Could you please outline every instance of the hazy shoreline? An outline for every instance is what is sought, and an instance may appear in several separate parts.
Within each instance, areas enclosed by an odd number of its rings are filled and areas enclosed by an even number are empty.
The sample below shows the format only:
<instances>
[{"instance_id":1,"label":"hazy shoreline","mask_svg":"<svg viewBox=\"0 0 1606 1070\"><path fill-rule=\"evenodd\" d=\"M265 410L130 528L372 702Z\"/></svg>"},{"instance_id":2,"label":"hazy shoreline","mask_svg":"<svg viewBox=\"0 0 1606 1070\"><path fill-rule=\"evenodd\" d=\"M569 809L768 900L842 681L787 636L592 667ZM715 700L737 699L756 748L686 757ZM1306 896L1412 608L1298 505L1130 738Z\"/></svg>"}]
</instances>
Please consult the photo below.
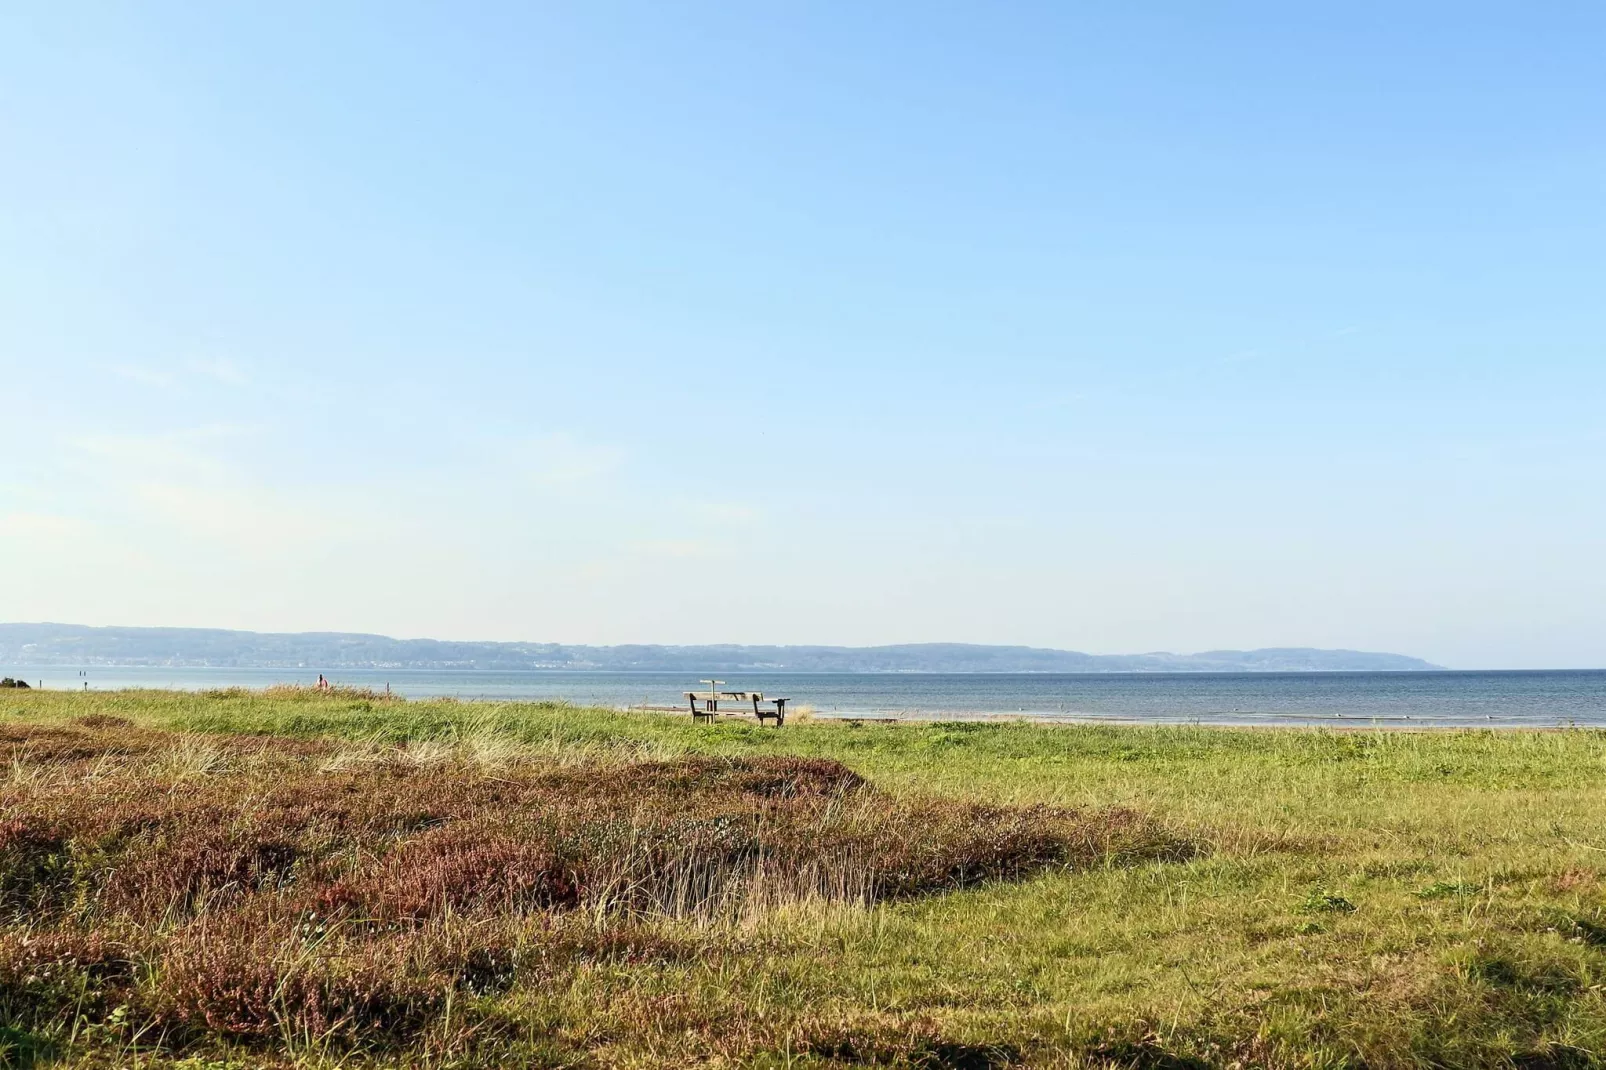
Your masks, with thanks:
<instances>
[{"instance_id":1,"label":"hazy shoreline","mask_svg":"<svg viewBox=\"0 0 1606 1070\"><path fill-rule=\"evenodd\" d=\"M1606 671L1509 671L1408 673L846 674L802 673L734 676L721 687L787 696L795 715L806 709L820 721L977 724L1023 722L1049 725L1136 726L1152 725L1349 730L1420 730L1606 728ZM579 709L684 708L684 691L706 689L692 674L624 672L500 673L483 672L331 673L332 683L422 703L448 700L485 706L564 703ZM90 669L78 677L53 676L40 667L6 671L50 692L152 692L178 695L239 689L259 695L269 688L313 685L317 672L128 669L120 672Z\"/></svg>"},{"instance_id":2,"label":"hazy shoreline","mask_svg":"<svg viewBox=\"0 0 1606 1070\"><path fill-rule=\"evenodd\" d=\"M1097 654L1041 647L951 642L928 642L862 646L803 644L647 644L597 645L531 642L400 639L376 634L336 632L267 633L203 628L105 627L38 622L0 624L0 663L160 667L305 668L344 671L477 671L812 672L984 672L1225 671L1426 671L1442 668L1421 659L1393 653L1304 647L1271 647L1248 650L1215 649L1189 654L1154 651L1132 654Z\"/></svg>"}]
</instances>

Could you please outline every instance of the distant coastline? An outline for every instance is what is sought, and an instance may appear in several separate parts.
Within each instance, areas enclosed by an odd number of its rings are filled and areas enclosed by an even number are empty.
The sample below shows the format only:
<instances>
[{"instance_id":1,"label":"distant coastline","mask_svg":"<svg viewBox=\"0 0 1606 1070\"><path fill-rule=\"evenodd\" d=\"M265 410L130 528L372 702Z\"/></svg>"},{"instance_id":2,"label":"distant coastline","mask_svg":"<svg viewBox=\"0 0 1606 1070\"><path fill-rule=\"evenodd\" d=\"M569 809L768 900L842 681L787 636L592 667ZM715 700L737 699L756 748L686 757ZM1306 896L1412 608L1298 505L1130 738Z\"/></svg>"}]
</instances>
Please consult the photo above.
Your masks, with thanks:
<instances>
[{"instance_id":1,"label":"distant coastline","mask_svg":"<svg viewBox=\"0 0 1606 1070\"><path fill-rule=\"evenodd\" d=\"M397 638L363 633L263 633L217 629L102 627L49 623L0 623L0 665L206 668L475 669L509 671L923 673L1178 673L1443 671L1443 667L1418 658L1393 653L1305 648L1267 648L1247 651L1218 650L1189 654L1158 652L1124 655L1102 655L1034 647L944 643L874 646L641 645L593 646L550 643L476 642Z\"/></svg>"}]
</instances>

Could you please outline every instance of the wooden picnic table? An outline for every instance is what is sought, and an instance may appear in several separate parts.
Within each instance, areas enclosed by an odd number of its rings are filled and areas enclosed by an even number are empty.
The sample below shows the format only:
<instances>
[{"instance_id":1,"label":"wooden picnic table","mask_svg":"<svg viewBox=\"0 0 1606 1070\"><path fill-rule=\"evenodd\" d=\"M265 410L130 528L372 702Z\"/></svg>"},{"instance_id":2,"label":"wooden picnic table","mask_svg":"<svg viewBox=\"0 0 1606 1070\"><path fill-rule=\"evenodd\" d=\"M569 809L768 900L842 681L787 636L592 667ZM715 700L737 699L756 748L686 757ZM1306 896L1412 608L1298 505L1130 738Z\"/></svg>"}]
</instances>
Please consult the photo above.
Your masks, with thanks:
<instances>
[{"instance_id":1,"label":"wooden picnic table","mask_svg":"<svg viewBox=\"0 0 1606 1070\"><path fill-rule=\"evenodd\" d=\"M786 703L790 701L788 697L766 696L763 692L742 690L728 691L715 690L723 681L700 681L711 685L710 690L702 692L694 691L684 692L693 720L713 721L721 712L719 704L723 701L744 704L751 703L753 716L762 724L768 719L773 719L778 727L784 724Z\"/></svg>"}]
</instances>

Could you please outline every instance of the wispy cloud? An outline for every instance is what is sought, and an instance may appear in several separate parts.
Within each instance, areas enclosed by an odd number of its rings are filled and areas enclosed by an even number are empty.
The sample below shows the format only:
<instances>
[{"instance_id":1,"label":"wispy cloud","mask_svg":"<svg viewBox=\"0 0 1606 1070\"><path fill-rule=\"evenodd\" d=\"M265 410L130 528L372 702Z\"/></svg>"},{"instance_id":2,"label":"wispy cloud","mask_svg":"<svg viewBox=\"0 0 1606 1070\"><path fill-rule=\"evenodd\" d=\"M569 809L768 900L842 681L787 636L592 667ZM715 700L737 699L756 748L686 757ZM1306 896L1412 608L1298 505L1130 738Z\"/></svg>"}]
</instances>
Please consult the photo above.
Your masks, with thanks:
<instances>
[{"instance_id":1,"label":"wispy cloud","mask_svg":"<svg viewBox=\"0 0 1606 1070\"><path fill-rule=\"evenodd\" d=\"M1026 403L1025 408L1031 411L1043 411L1061 409L1079 405L1087 400L1088 394L1083 391L1057 391L1037 395Z\"/></svg>"},{"instance_id":2,"label":"wispy cloud","mask_svg":"<svg viewBox=\"0 0 1606 1070\"><path fill-rule=\"evenodd\" d=\"M27 538L52 538L75 537L88 531L91 525L78 517L48 513L15 511L0 515L0 537Z\"/></svg>"},{"instance_id":3,"label":"wispy cloud","mask_svg":"<svg viewBox=\"0 0 1606 1070\"><path fill-rule=\"evenodd\" d=\"M631 541L627 548L636 555L649 558L661 558L682 559L707 556L715 549L708 541L695 539L644 539Z\"/></svg>"},{"instance_id":4,"label":"wispy cloud","mask_svg":"<svg viewBox=\"0 0 1606 1070\"><path fill-rule=\"evenodd\" d=\"M1228 366L1291 355L1318 344L1361 333L1363 329L1362 325L1351 324L1322 333L1275 344L1238 349L1215 360L1217 365Z\"/></svg>"},{"instance_id":5,"label":"wispy cloud","mask_svg":"<svg viewBox=\"0 0 1606 1070\"><path fill-rule=\"evenodd\" d=\"M155 365L124 362L98 365L99 369L117 377L157 390L174 391L202 382L240 388L256 385L246 367L236 360L224 357L206 357L173 362L169 365Z\"/></svg>"},{"instance_id":6,"label":"wispy cloud","mask_svg":"<svg viewBox=\"0 0 1606 1070\"><path fill-rule=\"evenodd\" d=\"M612 445L588 443L565 432L553 432L522 440L508 449L507 455L516 474L540 484L581 484L604 478L618 469L624 462L626 454L623 450Z\"/></svg>"},{"instance_id":7,"label":"wispy cloud","mask_svg":"<svg viewBox=\"0 0 1606 1070\"><path fill-rule=\"evenodd\" d=\"M146 434L96 434L67 438L67 444L79 457L80 461L89 460L102 472L172 473L176 472L218 474L226 467L214 445L223 440L250 433L254 429L245 425L207 424L198 427Z\"/></svg>"},{"instance_id":8,"label":"wispy cloud","mask_svg":"<svg viewBox=\"0 0 1606 1070\"><path fill-rule=\"evenodd\" d=\"M761 510L754 506L739 503L723 502L702 502L690 504L689 509L697 518L736 525L749 526L757 523L763 515Z\"/></svg>"},{"instance_id":9,"label":"wispy cloud","mask_svg":"<svg viewBox=\"0 0 1606 1070\"><path fill-rule=\"evenodd\" d=\"M85 495L131 520L165 529L171 538L199 540L226 551L258 557L343 540L373 528L363 509L343 501L293 496L256 477L227 453L225 443L258 430L244 425L213 424L150 434L100 434L67 439L69 469L82 484Z\"/></svg>"},{"instance_id":10,"label":"wispy cloud","mask_svg":"<svg viewBox=\"0 0 1606 1070\"><path fill-rule=\"evenodd\" d=\"M143 482L131 486L132 497L147 515L188 535L256 556L309 546L326 547L333 541L356 537L365 527L354 512L343 510L336 504L294 500L270 488Z\"/></svg>"},{"instance_id":11,"label":"wispy cloud","mask_svg":"<svg viewBox=\"0 0 1606 1070\"><path fill-rule=\"evenodd\" d=\"M170 390L178 386L178 378L170 372L143 366L126 364L101 365L102 370L123 379L160 390Z\"/></svg>"},{"instance_id":12,"label":"wispy cloud","mask_svg":"<svg viewBox=\"0 0 1606 1070\"><path fill-rule=\"evenodd\" d=\"M226 358L215 357L191 360L187 364L187 368L195 374L226 385L243 387L251 385L252 381L244 368L236 361Z\"/></svg>"}]
</instances>

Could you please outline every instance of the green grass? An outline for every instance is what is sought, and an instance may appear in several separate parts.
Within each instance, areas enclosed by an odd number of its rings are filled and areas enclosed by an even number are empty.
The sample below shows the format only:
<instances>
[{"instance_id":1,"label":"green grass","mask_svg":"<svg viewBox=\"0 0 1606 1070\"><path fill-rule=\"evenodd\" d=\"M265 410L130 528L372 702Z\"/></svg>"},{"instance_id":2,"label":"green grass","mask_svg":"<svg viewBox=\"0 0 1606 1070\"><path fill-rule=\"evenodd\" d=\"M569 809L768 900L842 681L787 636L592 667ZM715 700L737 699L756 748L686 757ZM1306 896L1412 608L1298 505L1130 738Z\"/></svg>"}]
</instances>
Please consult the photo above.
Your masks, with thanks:
<instances>
[{"instance_id":1,"label":"green grass","mask_svg":"<svg viewBox=\"0 0 1606 1070\"><path fill-rule=\"evenodd\" d=\"M337 738L365 746L435 742L493 758L519 752L556 760L658 758L689 754L814 756L838 759L886 792L957 800L1139 810L1204 847L1196 859L1060 872L869 909L781 913L756 928L689 934L698 952L665 960L602 959L468 1007L485 1043L339 1056L312 1046L220 1053L246 1064L273 1060L431 1065L1083 1066L1602 1066L1606 1040L1606 734L1591 732L1354 732L1008 725L691 725L686 719L537 704L391 702L357 695L6 692L0 699L0 724L49 723L99 713L176 731ZM80 1039L8 1029L0 1038L16 1059L86 1059Z\"/></svg>"}]
</instances>

